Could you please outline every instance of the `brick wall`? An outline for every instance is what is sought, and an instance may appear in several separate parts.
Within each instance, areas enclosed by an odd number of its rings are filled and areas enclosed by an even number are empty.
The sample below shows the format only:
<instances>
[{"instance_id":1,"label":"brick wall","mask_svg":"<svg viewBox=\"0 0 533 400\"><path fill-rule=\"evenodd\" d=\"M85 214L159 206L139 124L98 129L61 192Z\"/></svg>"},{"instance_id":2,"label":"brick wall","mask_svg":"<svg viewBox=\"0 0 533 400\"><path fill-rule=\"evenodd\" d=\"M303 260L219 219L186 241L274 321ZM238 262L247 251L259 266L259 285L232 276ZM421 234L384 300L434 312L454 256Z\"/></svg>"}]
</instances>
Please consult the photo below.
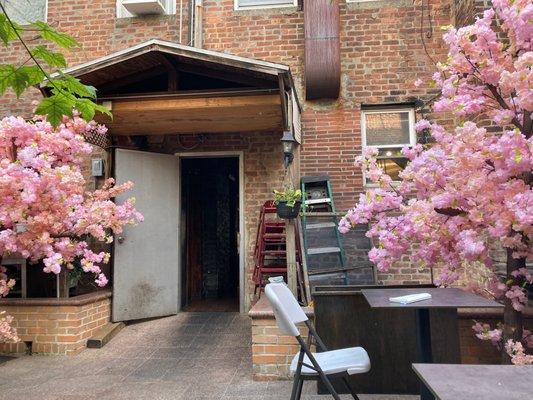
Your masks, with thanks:
<instances>
[{"instance_id":1,"label":"brick wall","mask_svg":"<svg viewBox=\"0 0 533 400\"><path fill-rule=\"evenodd\" d=\"M27 353L29 349L25 342L31 342L31 353L48 354L71 355L81 352L86 346L86 342L96 331L110 321L110 292L98 292L100 293L81 296L75 299L31 299L24 301L17 299L5 299L0 301L0 307L9 315L14 317L14 325L21 340L19 343L0 343L0 353Z\"/></svg>"},{"instance_id":2,"label":"brick wall","mask_svg":"<svg viewBox=\"0 0 533 400\"><path fill-rule=\"evenodd\" d=\"M327 174L331 176L337 209L345 210L354 204L359 193L364 190L362 175L353 165L354 158L361 153L360 104L402 103L417 100L426 101L434 95L432 91L414 87L412 83L418 78L428 78L435 69L433 61L444 59L446 52L442 42L439 26L450 24L453 20L451 0L420 1L398 0L351 3L339 0L341 21L341 94L338 100L305 102L302 117L303 143L300 155L302 175ZM289 65L295 80L300 99L305 99L303 85L304 51L303 13L294 7L239 11L234 11L234 0L204 0L204 48ZM65 0L49 0L47 21L80 40L81 48L66 54L70 65L75 65L154 38L178 42L186 44L188 20L186 0L176 15L115 19L116 0L96 0L89 2L73 2ZM255 229L258 207L275 185L269 179L275 169L279 183L281 178L281 158L260 155L251 147L246 158L264 157L263 164L270 167L268 177L258 173L254 162L248 169L246 218L247 234ZM26 95L18 102L11 95L0 98L0 115L11 113L28 115L31 110L30 100L37 97L35 92ZM2 63L25 59L19 45L2 54ZM401 281L416 281L418 276L403 269ZM208 147L214 150L232 149L232 142L216 147L213 140ZM277 147L258 147L270 154L280 154ZM248 235L247 249L252 247L252 235ZM236 142L241 140L238 135L232 137ZM180 36L180 16L183 28Z\"/></svg>"},{"instance_id":3,"label":"brick wall","mask_svg":"<svg viewBox=\"0 0 533 400\"><path fill-rule=\"evenodd\" d=\"M474 324L474 320L481 323L488 323L491 327L496 327L498 323L503 323L503 315L495 315L493 311L486 310L486 312L481 312L476 315L476 312L468 311L460 312L459 331L461 351L461 362L464 364L497 364L501 363L501 353L490 342L482 341L475 337L472 327ZM525 309L524 316L524 329L533 330L533 312L530 307Z\"/></svg>"}]
</instances>

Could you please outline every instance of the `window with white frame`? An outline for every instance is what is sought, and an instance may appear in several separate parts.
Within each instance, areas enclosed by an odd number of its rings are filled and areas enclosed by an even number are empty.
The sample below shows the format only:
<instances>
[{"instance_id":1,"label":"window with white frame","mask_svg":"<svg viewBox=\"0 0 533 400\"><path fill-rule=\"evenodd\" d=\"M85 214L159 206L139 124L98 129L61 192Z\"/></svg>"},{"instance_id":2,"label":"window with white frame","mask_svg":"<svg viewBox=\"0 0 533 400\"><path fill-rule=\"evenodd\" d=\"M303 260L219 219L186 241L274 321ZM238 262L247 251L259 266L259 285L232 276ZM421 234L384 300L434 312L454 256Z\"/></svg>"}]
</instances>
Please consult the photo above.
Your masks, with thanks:
<instances>
[{"instance_id":1,"label":"window with white frame","mask_svg":"<svg viewBox=\"0 0 533 400\"><path fill-rule=\"evenodd\" d=\"M374 108L362 110L362 138L364 147L374 147L378 149L378 164L394 181L398 181L400 171L404 169L408 161L401 151L404 146L413 146L416 144L415 121L415 114L413 108L383 108L381 109Z\"/></svg>"},{"instance_id":2,"label":"window with white frame","mask_svg":"<svg viewBox=\"0 0 533 400\"><path fill-rule=\"evenodd\" d=\"M12 21L22 25L27 25L37 21L46 21L47 17L47 0L0 0L0 2L3 6L7 14Z\"/></svg>"},{"instance_id":3,"label":"window with white frame","mask_svg":"<svg viewBox=\"0 0 533 400\"><path fill-rule=\"evenodd\" d=\"M282 7L297 6L297 0L235 0L235 9L238 10L246 9L263 8L277 8Z\"/></svg>"}]
</instances>

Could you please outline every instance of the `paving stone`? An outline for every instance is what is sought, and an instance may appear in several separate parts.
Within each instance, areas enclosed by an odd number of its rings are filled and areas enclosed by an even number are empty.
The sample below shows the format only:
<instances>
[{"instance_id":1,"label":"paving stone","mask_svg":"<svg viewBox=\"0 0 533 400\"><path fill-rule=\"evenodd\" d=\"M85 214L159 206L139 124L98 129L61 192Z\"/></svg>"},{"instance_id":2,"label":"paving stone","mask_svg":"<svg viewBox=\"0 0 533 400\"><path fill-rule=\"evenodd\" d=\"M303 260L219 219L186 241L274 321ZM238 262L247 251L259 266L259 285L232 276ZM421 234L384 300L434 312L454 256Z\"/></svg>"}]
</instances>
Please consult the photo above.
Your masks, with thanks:
<instances>
[{"instance_id":1,"label":"paving stone","mask_svg":"<svg viewBox=\"0 0 533 400\"><path fill-rule=\"evenodd\" d=\"M24 356L7 359L0 357L0 374L2 378L0 394L0 400L288 400L293 384L289 381L256 382L252 381L251 342L251 325L248 316L235 313L181 313L174 316L131 324L127 326L109 343L101 349L88 349L76 356L51 357L47 356ZM315 382L305 382L302 399L309 400L330 400L331 396L317 396ZM416 400L419 396L375 395L361 395L360 400ZM342 396L343 400L352 397Z\"/></svg>"}]
</instances>

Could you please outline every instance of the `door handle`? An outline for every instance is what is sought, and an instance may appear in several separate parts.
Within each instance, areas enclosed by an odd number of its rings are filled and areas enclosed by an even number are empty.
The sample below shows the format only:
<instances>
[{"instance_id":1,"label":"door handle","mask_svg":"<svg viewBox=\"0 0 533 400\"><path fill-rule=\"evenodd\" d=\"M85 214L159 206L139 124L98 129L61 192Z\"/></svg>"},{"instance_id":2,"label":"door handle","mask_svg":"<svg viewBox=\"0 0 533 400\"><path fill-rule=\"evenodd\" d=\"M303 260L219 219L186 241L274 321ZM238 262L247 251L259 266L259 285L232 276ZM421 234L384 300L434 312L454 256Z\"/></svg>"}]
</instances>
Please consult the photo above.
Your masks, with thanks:
<instances>
[{"instance_id":1,"label":"door handle","mask_svg":"<svg viewBox=\"0 0 533 400\"><path fill-rule=\"evenodd\" d=\"M124 236L118 236L118 237L117 239L119 244L122 244L124 242L125 238Z\"/></svg>"}]
</instances>

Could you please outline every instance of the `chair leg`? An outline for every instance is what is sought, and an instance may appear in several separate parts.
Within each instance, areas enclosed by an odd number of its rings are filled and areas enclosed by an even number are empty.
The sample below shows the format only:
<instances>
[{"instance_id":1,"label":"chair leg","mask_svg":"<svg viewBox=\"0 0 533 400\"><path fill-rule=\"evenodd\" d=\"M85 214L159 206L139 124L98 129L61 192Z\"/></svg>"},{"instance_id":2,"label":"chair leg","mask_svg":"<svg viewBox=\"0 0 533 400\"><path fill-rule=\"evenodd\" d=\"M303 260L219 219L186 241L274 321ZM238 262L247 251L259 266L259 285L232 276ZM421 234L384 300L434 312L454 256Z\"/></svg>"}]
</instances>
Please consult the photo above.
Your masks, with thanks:
<instances>
[{"instance_id":1,"label":"chair leg","mask_svg":"<svg viewBox=\"0 0 533 400\"><path fill-rule=\"evenodd\" d=\"M328 390L331 394L335 400L341 400L339 396L335 390L328 377L324 374L322 370L320 369L318 372L319 375L322 381L326 386Z\"/></svg>"},{"instance_id":2,"label":"chair leg","mask_svg":"<svg viewBox=\"0 0 533 400\"><path fill-rule=\"evenodd\" d=\"M301 347L301 352L305 352L312 364L315 370L318 374L323 383L325 384L328 390L331 394L335 400L341 400L330 381L320 366L300 335L296 337ZM302 353L301 355L302 361L303 361Z\"/></svg>"},{"instance_id":3,"label":"chair leg","mask_svg":"<svg viewBox=\"0 0 533 400\"><path fill-rule=\"evenodd\" d=\"M296 396L296 400L300 400L301 398L302 391L303 387L304 381L303 379L300 379L298 383L297 393Z\"/></svg>"},{"instance_id":4,"label":"chair leg","mask_svg":"<svg viewBox=\"0 0 533 400\"><path fill-rule=\"evenodd\" d=\"M300 399L301 391L301 386L303 382L301 378L301 373L302 365L304 357L305 354L303 349L301 349L299 355L299 357L297 367L294 376L292 391L291 396L291 400L298 400Z\"/></svg>"},{"instance_id":5,"label":"chair leg","mask_svg":"<svg viewBox=\"0 0 533 400\"><path fill-rule=\"evenodd\" d=\"M357 395L352 387L348 381L346 377L342 377L341 379L351 395L354 399L355 400L359 400L359 399Z\"/></svg>"}]
</instances>

